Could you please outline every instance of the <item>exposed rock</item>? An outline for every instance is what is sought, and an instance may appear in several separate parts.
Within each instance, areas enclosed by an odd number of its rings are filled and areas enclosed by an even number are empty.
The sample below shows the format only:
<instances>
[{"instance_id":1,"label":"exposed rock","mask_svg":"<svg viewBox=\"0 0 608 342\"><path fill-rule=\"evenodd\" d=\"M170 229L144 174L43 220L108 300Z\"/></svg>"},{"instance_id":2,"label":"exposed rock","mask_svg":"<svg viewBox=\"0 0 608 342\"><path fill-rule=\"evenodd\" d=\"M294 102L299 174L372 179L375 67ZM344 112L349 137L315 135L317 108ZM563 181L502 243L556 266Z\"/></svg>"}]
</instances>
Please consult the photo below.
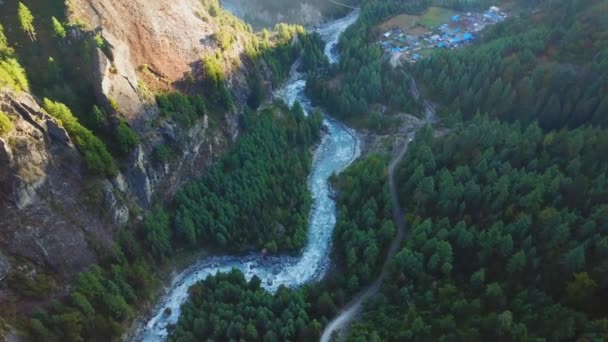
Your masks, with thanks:
<instances>
[{"instance_id":1,"label":"exposed rock","mask_svg":"<svg viewBox=\"0 0 608 342\"><path fill-rule=\"evenodd\" d=\"M52 120L46 120L45 122L47 129L48 132L51 138L52 138L67 145L70 143L70 139L67 133L59 124Z\"/></svg>"},{"instance_id":2,"label":"exposed rock","mask_svg":"<svg viewBox=\"0 0 608 342\"><path fill-rule=\"evenodd\" d=\"M164 122L160 127L163 138L169 142L174 142L176 139L174 126L167 122Z\"/></svg>"},{"instance_id":3,"label":"exposed rock","mask_svg":"<svg viewBox=\"0 0 608 342\"><path fill-rule=\"evenodd\" d=\"M87 77L93 77L97 97L117 123L120 116L138 133L141 143L127 160L121 160L121 173L109 180L87 174L82 156L60 124L41 109L34 98L29 95L0 90L0 110L11 116L15 128L0 141L0 250L7 258L0 257L0 280L14 259L23 259L55 276L59 288L65 288L73 276L97 261L96 249L112 247L112 233L133 219L142 220L142 213L133 218L129 209L134 204L147 209L156 201L167 201L186 182L203 174L239 134L239 107L246 102L249 92L244 46L245 37L238 37L229 51L221 51L212 37L221 25L207 13L200 0L72 0L70 8L76 11L71 16L88 22L90 30L70 28L67 41L74 42L99 33L104 39L105 46L94 54L94 68ZM235 97L237 109L228 112L211 124L209 116L204 116L189 129L162 117L147 89L155 91L174 91L187 74L199 72L201 55L220 53L224 56L227 82ZM176 155L160 165L151 157L155 147L162 143L169 145ZM267 67L261 73L267 81L273 76ZM5 292L0 292L0 307L7 296Z\"/></svg>"},{"instance_id":4,"label":"exposed rock","mask_svg":"<svg viewBox=\"0 0 608 342\"><path fill-rule=\"evenodd\" d=\"M74 0L72 6L75 10L74 17L88 21L92 27L103 27L103 35L114 47L114 62L120 74L128 73L127 63L132 65L135 71L139 66L146 65L167 80L169 84L181 79L191 70L191 63L199 60L202 55L213 53L214 47L201 43L219 29L218 23L213 20L202 20L207 12L200 0L134 0L126 1L104 0ZM127 49L122 48L122 41ZM120 51L125 52L122 57Z\"/></svg>"},{"instance_id":5,"label":"exposed rock","mask_svg":"<svg viewBox=\"0 0 608 342\"><path fill-rule=\"evenodd\" d=\"M0 282L6 277L10 269L10 264L5 255L0 252Z\"/></svg>"},{"instance_id":6,"label":"exposed rock","mask_svg":"<svg viewBox=\"0 0 608 342\"><path fill-rule=\"evenodd\" d=\"M129 219L129 209L127 205L123 202L119 202L115 195L115 191L114 187L110 181L104 179L103 184L103 194L104 206L108 211L113 220L114 225L120 227L124 226L128 223Z\"/></svg>"},{"instance_id":7,"label":"exposed rock","mask_svg":"<svg viewBox=\"0 0 608 342\"><path fill-rule=\"evenodd\" d=\"M144 208L152 204L153 199L168 199L183 184L189 179L201 176L211 163L214 154L223 151L227 140L235 140L239 133L239 110L227 112L219 130L212 132L208 131L208 116L187 129L161 117L158 109L146 89L157 91L175 91L188 75L202 76L199 63L203 55L221 53L226 59L225 69L228 84L236 98L237 106L246 102L249 91L247 83L247 69L243 61L245 37L237 37L230 51L221 51L212 37L220 28L220 23L209 14L200 0L136 0L126 1L104 0L73 0L71 18L88 22L90 27L101 34L106 46L96 51L94 63L94 82L98 99L105 104L106 110L112 113L117 105L117 115L125 118L141 138L142 144L133 152L124 175L124 183L129 190ZM152 153L159 143L171 145L176 153L176 158L168 163L153 163ZM270 79L271 75L267 70L264 74Z\"/></svg>"},{"instance_id":8,"label":"exposed rock","mask_svg":"<svg viewBox=\"0 0 608 342\"><path fill-rule=\"evenodd\" d=\"M64 129L51 117L37 105L35 100L26 93L17 94L6 90L0 90L0 109L11 117L14 127L7 137L0 139L0 227L0 251L9 258L1 258L0 263L17 258L24 258L35 264L52 270L60 285L96 261L96 248L111 248L113 227L125 224L128 219L128 210L120 189L109 182L94 178L86 173L82 156L72 143ZM113 196L106 198L113 209L104 214L98 211L105 189ZM0 277L5 266L0 265ZM0 304L6 299L0 294Z\"/></svg>"},{"instance_id":9,"label":"exposed rock","mask_svg":"<svg viewBox=\"0 0 608 342\"><path fill-rule=\"evenodd\" d=\"M128 190L128 186L126 181L122 173L118 173L118 175L112 180L113 184L119 191L123 192L127 192Z\"/></svg>"},{"instance_id":10,"label":"exposed rock","mask_svg":"<svg viewBox=\"0 0 608 342\"><path fill-rule=\"evenodd\" d=\"M148 174L149 167L144 150L142 145L138 145L132 157L131 167L127 173L128 181L131 189L134 194L144 206L151 204L152 196L152 187L150 178Z\"/></svg>"}]
</instances>

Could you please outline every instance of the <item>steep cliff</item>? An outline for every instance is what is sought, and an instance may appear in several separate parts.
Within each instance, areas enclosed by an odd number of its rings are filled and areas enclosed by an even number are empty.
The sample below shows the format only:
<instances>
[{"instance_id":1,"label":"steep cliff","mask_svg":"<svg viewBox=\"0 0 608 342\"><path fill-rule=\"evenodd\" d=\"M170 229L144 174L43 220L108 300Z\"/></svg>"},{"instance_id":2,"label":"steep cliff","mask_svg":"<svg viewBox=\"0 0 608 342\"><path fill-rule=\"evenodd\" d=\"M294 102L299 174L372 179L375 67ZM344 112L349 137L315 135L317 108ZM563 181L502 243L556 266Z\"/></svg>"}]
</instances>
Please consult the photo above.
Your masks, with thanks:
<instances>
[{"instance_id":1,"label":"steep cliff","mask_svg":"<svg viewBox=\"0 0 608 342\"><path fill-rule=\"evenodd\" d=\"M219 9L217 1L175 0L69 0L66 5L67 37L60 43L62 49L74 48L89 36L100 41L91 58L74 67L81 76L93 85L90 96L109 113L109 125L115 127L122 119L137 133L138 143L128 155L116 157L119 170L117 177L105 178L88 173L83 153L59 122L38 105L47 92L25 91L19 92L0 86L0 111L10 118L12 129L0 138L0 315L7 319L17 311L29 311L27 303L50 299L65 292L74 276L95 262L111 248L115 231L137 225L149 208L155 203L168 201L181 185L190 179L201 176L239 134L239 113L250 93L249 81L253 62L246 50L254 38L248 27ZM214 56L221 64L227 86L236 104L227 110L215 106L191 124L185 125L161 113L153 94L171 92L193 93L202 91L201 81L207 77L201 61L204 56ZM255 67L267 88L272 74L263 63ZM230 45L223 44L217 33L229 31ZM8 32L15 36L18 28L4 17ZM0 3L0 9L15 10L16 2ZM31 3L35 15L44 11L41 4ZM170 157L161 158L158 150L169 147ZM43 49L45 32L38 32L38 42ZM29 69L28 76L37 71Z\"/></svg>"},{"instance_id":2,"label":"steep cliff","mask_svg":"<svg viewBox=\"0 0 608 342\"><path fill-rule=\"evenodd\" d=\"M4 279L11 285L0 287L0 304L5 305L7 300L15 297L10 293L26 297L42 298L54 290L59 290L60 279L67 279L97 260L95 251L99 248L109 248L113 230L126 224L129 218L125 189L121 185L120 176L113 181L88 176L85 170L83 158L64 129L40 107L32 96L24 92L18 93L5 89L0 91L0 110L12 123L12 128L0 137L0 230L0 248L4 267L0 267L0 279ZM44 289L37 289L40 272L52 272L56 279L49 279Z\"/></svg>"},{"instance_id":3,"label":"steep cliff","mask_svg":"<svg viewBox=\"0 0 608 342\"><path fill-rule=\"evenodd\" d=\"M153 99L150 94L167 91L187 91L196 86L190 81L204 77L200 72L201 57L211 55L219 55L224 63L223 68L230 86L240 103L244 102L248 91L247 70L243 60L245 43L251 36L234 34L234 40L229 49L221 49L214 36L225 23L210 14L209 7L214 5L214 1L206 1L212 5L206 5L199 0L184 0L174 1L158 0L150 1L72 0L69 7L69 19L75 22L85 22L88 29L99 33L107 47L96 51L93 65L95 78L96 94L110 111L114 108L139 133L142 143L130 159L126 180L143 206L151 203L153 195L157 193L162 198L168 197L187 179L201 174L216 150L221 152L227 140L236 138L238 134L238 109L219 112L219 125L213 132L209 132L209 118L205 117L192 127L182 127L169 119L161 117ZM149 163L154 147L162 143L174 144L178 153L177 161L170 164L156 165Z\"/></svg>"}]
</instances>

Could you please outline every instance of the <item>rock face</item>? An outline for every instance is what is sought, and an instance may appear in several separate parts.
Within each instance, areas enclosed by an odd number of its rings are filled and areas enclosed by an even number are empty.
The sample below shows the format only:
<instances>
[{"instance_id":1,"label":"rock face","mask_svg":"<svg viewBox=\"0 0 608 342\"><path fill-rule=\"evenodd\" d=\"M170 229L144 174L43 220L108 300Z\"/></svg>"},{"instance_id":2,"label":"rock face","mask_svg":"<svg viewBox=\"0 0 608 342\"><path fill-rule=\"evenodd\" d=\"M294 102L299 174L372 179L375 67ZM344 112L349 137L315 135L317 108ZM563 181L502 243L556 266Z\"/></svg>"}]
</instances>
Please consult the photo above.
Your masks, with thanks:
<instances>
[{"instance_id":1,"label":"rock face","mask_svg":"<svg viewBox=\"0 0 608 342\"><path fill-rule=\"evenodd\" d=\"M215 52L213 46L205 43L209 36L218 31L219 25L213 20L202 20L208 15L200 0L133 0L127 1L105 0L75 0L73 7L75 11L72 16L88 22L91 26L103 28L104 36L114 48L113 59L123 75L129 76L128 63L136 68L145 64L156 73L172 82L180 79L192 69L190 63L199 59L202 55Z\"/></svg>"},{"instance_id":2,"label":"rock face","mask_svg":"<svg viewBox=\"0 0 608 342\"><path fill-rule=\"evenodd\" d=\"M135 224L141 217L132 215L130 208L149 209L153 203L167 201L188 180L201 176L239 134L239 107L246 101L248 92L244 42L249 37L235 37L235 43L225 52L210 37L220 29L216 19L210 16L200 0L70 0L70 17L89 23L87 30L71 29L70 36L81 37L86 34L101 34L105 47L97 50L94 61L95 94L113 116L124 118L138 134L141 142L129 157L120 160L121 172L113 180L92 176L86 172L83 157L59 122L49 116L31 95L0 89L0 110L10 117L14 127L8 134L0 138L0 307L16 297L3 284L14 270L43 271L53 276L56 290L62 291L75 275L97 261L97 252L111 247L113 232ZM223 57L228 84L234 95L237 109L225 113L211 123L207 115L190 127L186 128L160 115L151 92L183 90L183 80L198 69L202 55L219 53ZM161 144L172 148L174 156L168 160L156 160L155 151Z\"/></svg>"},{"instance_id":3,"label":"rock face","mask_svg":"<svg viewBox=\"0 0 608 342\"><path fill-rule=\"evenodd\" d=\"M236 41L228 51L221 50L212 36L220 30L221 26L217 19L209 14L201 0L73 0L71 19L75 21L86 21L92 29L100 32L106 44L105 54L100 51L97 55L97 73L99 92L116 103L120 111L138 131L145 130L144 124L155 118L155 110L148 108L150 102L140 84L154 91L170 91L175 89L178 84L197 71L201 58L206 55L220 54L227 59L231 59L233 63L227 63L224 68L230 79L238 79L238 75L246 72L240 57L244 51L244 41L247 37L235 37Z\"/></svg>"},{"instance_id":4,"label":"rock face","mask_svg":"<svg viewBox=\"0 0 608 342\"><path fill-rule=\"evenodd\" d=\"M4 262L15 261L24 258L36 265L52 270L62 277L69 278L97 259L91 241L100 246L110 246L113 229L125 224L128 219L128 210L126 204L113 195L121 191L110 184L106 188L102 180L91 178L86 175L82 157L60 125L39 107L31 96L25 93L18 94L5 90L0 90L0 110L11 118L14 128L4 137L0 138L0 224L0 250L9 258ZM92 203L111 203L104 211ZM106 190L111 193L106 197L96 196Z\"/></svg>"},{"instance_id":5,"label":"rock face","mask_svg":"<svg viewBox=\"0 0 608 342\"><path fill-rule=\"evenodd\" d=\"M117 109L118 115L125 118L140 136L142 143L133 153L125 172L125 181L129 190L144 208L150 205L153 199L167 199L188 179L202 175L217 154L223 151L227 143L238 136L238 109L224 113L224 117L217 128L209 130L206 116L191 128L184 128L161 116L150 91L157 92L183 90L184 81L191 75L199 76L201 58L206 55L220 54L225 62L224 69L238 106L246 101L248 92L246 62L242 61L244 54L244 42L248 37L235 36L235 41L228 50L222 50L212 38L222 27L217 18L211 16L201 0L72 0L70 19L87 22L90 30L97 32L103 37L105 48L96 52L94 70L97 96L110 112ZM154 161L154 148L160 144L175 146L177 156L170 163L160 164Z\"/></svg>"}]
</instances>

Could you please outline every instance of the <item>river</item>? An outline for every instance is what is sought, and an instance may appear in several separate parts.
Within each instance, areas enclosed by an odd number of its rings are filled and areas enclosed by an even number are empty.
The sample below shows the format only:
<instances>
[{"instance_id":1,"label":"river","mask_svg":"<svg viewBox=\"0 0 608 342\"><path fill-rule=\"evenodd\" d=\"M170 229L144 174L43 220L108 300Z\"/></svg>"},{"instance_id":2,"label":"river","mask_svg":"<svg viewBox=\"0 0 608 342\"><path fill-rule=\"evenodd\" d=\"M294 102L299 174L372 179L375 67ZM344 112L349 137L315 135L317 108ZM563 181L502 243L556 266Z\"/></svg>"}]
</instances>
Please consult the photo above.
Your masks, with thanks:
<instances>
[{"instance_id":1,"label":"river","mask_svg":"<svg viewBox=\"0 0 608 342\"><path fill-rule=\"evenodd\" d=\"M256 254L241 256L221 256L205 257L189 267L174 278L155 307L151 317L136 335L135 340L150 342L166 340L168 335L167 327L178 322L181 306L188 298L188 289L193 285L211 275L236 269L241 270L248 280L256 274L262 281L262 286L270 292L276 291L280 285L294 288L312 281L319 281L325 274L330 263L329 258L333 232L336 222L336 203L331 197L329 179L332 174L342 171L360 155L360 144L356 133L326 115L324 122L327 132L314 153L312 172L308 180L308 186L313 198L313 204L309 218L308 239L307 245L299 257L281 257ZM326 43L325 52L331 63L337 62L339 57L335 48L341 33L349 26L357 20L360 11L356 10L347 16L321 26L317 30ZM283 87L276 91L275 96L281 98L290 105L299 100L307 113L312 109L309 100L303 92L306 84L305 76L293 68L290 77Z\"/></svg>"}]
</instances>

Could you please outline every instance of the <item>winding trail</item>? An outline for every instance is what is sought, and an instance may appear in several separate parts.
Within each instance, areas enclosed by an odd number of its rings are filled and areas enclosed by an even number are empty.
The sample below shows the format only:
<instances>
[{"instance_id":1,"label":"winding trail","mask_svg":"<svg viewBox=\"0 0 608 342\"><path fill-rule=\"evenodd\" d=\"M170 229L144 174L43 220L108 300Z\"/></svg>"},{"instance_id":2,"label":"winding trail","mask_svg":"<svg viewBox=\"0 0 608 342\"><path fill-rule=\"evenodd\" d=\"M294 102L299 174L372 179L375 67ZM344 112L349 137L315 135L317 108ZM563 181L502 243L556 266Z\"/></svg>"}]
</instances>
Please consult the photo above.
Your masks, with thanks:
<instances>
[{"instance_id":1,"label":"winding trail","mask_svg":"<svg viewBox=\"0 0 608 342\"><path fill-rule=\"evenodd\" d=\"M390 245L381 273L375 281L360 293L349 303L345 307L338 316L331 321L325 329L320 339L321 342L330 342L334 334L344 331L360 311L363 303L377 293L388 273L388 264L397 252L401 244L405 237L406 227L404 215L399 202L396 184L395 170L406 154L410 140L415 136L415 131L407 135L407 139L400 145L396 154L393 158L389 166L389 185L391 196L393 203L393 220L397 228L397 235Z\"/></svg>"},{"instance_id":2,"label":"winding trail","mask_svg":"<svg viewBox=\"0 0 608 342\"><path fill-rule=\"evenodd\" d=\"M326 327L320 339L321 342L327 342L331 341L333 336L343 334L350 324L356 317L360 311L364 302L378 292L384 280L388 274L388 264L398 251L401 244L405 238L406 230L406 225L397 190L395 172L397 167L404 157L407 151L409 144L415 137L416 130L406 135L405 140L398 147L389 165L388 171L389 175L389 187L393 205L393 221L397 228L397 233L388 250L387 255L380 274L376 280L360 293L356 295L330 323ZM426 125L431 125L438 122L436 115L436 106L426 99L422 99ZM410 90L411 95L417 100L421 99L421 96L415 80L412 78Z\"/></svg>"}]
</instances>

